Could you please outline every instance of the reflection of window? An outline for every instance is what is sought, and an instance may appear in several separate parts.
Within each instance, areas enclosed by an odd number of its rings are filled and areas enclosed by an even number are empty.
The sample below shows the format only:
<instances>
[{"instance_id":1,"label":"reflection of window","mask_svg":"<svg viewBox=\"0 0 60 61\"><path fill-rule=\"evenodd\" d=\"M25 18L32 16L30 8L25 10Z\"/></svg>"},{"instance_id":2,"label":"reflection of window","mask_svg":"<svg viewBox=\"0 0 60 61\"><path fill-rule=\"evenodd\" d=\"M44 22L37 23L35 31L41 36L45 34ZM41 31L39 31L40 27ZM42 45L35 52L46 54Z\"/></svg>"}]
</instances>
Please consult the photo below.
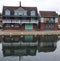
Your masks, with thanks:
<instances>
[{"instance_id":1,"label":"reflection of window","mask_svg":"<svg viewBox=\"0 0 60 61\"><path fill-rule=\"evenodd\" d=\"M27 42L31 42L33 40L33 36L28 35L30 36L25 36L25 40L23 41Z\"/></svg>"},{"instance_id":2,"label":"reflection of window","mask_svg":"<svg viewBox=\"0 0 60 61\"><path fill-rule=\"evenodd\" d=\"M35 16L35 11L31 11L31 16Z\"/></svg>"},{"instance_id":3,"label":"reflection of window","mask_svg":"<svg viewBox=\"0 0 60 61\"><path fill-rule=\"evenodd\" d=\"M19 39L20 38L16 37L15 36L14 41L18 42L16 41L19 41Z\"/></svg>"},{"instance_id":4,"label":"reflection of window","mask_svg":"<svg viewBox=\"0 0 60 61\"><path fill-rule=\"evenodd\" d=\"M10 10L5 10L5 15L10 15Z\"/></svg>"}]
</instances>

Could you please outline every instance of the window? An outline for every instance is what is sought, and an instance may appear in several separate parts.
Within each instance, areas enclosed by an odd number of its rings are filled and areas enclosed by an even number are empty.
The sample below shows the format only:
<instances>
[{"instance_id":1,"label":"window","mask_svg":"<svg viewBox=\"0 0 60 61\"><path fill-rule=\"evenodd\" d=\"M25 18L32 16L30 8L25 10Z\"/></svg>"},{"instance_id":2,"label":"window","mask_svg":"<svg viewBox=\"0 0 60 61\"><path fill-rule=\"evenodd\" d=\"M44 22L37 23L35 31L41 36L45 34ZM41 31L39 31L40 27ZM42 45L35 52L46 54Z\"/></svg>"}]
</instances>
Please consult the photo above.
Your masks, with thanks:
<instances>
[{"instance_id":1,"label":"window","mask_svg":"<svg viewBox=\"0 0 60 61\"><path fill-rule=\"evenodd\" d=\"M5 10L5 15L10 15L10 10Z\"/></svg>"},{"instance_id":2,"label":"window","mask_svg":"<svg viewBox=\"0 0 60 61\"><path fill-rule=\"evenodd\" d=\"M10 26L10 24L7 24L4 26L9 28Z\"/></svg>"},{"instance_id":3,"label":"window","mask_svg":"<svg viewBox=\"0 0 60 61\"><path fill-rule=\"evenodd\" d=\"M31 21L36 22L36 19L35 18L31 18Z\"/></svg>"},{"instance_id":4,"label":"window","mask_svg":"<svg viewBox=\"0 0 60 61\"><path fill-rule=\"evenodd\" d=\"M31 11L31 16L35 16L35 11Z\"/></svg>"},{"instance_id":5,"label":"window","mask_svg":"<svg viewBox=\"0 0 60 61\"><path fill-rule=\"evenodd\" d=\"M18 11L16 10L14 10L14 15L18 15Z\"/></svg>"},{"instance_id":6,"label":"window","mask_svg":"<svg viewBox=\"0 0 60 61\"><path fill-rule=\"evenodd\" d=\"M27 15L27 11L24 11L23 15L26 16Z\"/></svg>"},{"instance_id":7,"label":"window","mask_svg":"<svg viewBox=\"0 0 60 61\"><path fill-rule=\"evenodd\" d=\"M25 15L27 15L27 11L19 11L19 15L27 16Z\"/></svg>"},{"instance_id":8,"label":"window","mask_svg":"<svg viewBox=\"0 0 60 61\"><path fill-rule=\"evenodd\" d=\"M16 26L14 27L19 28L19 25L17 24L14 25Z\"/></svg>"},{"instance_id":9,"label":"window","mask_svg":"<svg viewBox=\"0 0 60 61\"><path fill-rule=\"evenodd\" d=\"M26 16L27 15L27 11L21 11L15 10L14 13L14 15L22 15Z\"/></svg>"}]
</instances>

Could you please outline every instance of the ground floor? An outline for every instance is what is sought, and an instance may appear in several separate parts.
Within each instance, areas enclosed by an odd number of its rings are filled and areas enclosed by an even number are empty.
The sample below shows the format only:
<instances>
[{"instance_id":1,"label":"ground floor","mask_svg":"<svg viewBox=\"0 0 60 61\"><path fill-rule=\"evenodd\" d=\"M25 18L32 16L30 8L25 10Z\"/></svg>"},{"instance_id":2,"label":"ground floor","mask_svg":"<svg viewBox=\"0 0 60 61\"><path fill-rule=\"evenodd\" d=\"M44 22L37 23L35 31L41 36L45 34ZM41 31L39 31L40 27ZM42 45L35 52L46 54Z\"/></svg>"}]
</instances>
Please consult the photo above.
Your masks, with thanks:
<instances>
[{"instance_id":1,"label":"ground floor","mask_svg":"<svg viewBox=\"0 0 60 61\"><path fill-rule=\"evenodd\" d=\"M27 24L23 24L13 23L6 23L4 24L3 25L3 29L8 30L8 29L11 30L37 30L37 24L29 24L31 23Z\"/></svg>"},{"instance_id":2,"label":"ground floor","mask_svg":"<svg viewBox=\"0 0 60 61\"><path fill-rule=\"evenodd\" d=\"M39 27L41 31L42 30L58 30L58 23L40 23Z\"/></svg>"}]
</instances>

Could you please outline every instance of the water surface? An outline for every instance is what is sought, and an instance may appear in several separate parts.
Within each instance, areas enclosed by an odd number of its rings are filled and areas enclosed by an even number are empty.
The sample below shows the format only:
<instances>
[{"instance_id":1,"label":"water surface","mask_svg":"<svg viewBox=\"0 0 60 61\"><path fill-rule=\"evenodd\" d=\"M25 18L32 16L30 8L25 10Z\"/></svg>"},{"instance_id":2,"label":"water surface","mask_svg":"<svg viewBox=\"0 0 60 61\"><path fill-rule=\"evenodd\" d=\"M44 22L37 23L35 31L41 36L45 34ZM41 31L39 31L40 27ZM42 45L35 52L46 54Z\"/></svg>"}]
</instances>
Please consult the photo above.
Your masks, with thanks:
<instances>
[{"instance_id":1,"label":"water surface","mask_svg":"<svg viewBox=\"0 0 60 61\"><path fill-rule=\"evenodd\" d=\"M1 37L0 42L1 40L0 45L0 61L60 61L60 39L59 41L58 36L51 36L45 35L47 36L43 36L39 35L41 36L37 35L33 36L35 35L29 35L27 36L0 36Z\"/></svg>"}]
</instances>

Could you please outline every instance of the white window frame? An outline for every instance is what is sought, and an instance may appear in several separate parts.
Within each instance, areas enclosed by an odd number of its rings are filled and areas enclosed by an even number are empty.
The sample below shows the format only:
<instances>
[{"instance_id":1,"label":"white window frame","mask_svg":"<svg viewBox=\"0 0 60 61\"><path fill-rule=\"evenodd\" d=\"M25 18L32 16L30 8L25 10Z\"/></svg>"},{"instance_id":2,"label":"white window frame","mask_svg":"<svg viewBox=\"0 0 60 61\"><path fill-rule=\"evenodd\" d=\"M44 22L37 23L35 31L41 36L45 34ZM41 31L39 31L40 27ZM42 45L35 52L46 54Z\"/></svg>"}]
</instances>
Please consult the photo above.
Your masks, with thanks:
<instances>
[{"instance_id":1,"label":"white window frame","mask_svg":"<svg viewBox=\"0 0 60 61\"><path fill-rule=\"evenodd\" d=\"M18 10L14 10L14 15L18 15Z\"/></svg>"},{"instance_id":2,"label":"white window frame","mask_svg":"<svg viewBox=\"0 0 60 61\"><path fill-rule=\"evenodd\" d=\"M5 15L10 15L10 10L6 9L8 10L5 10Z\"/></svg>"},{"instance_id":3,"label":"white window frame","mask_svg":"<svg viewBox=\"0 0 60 61\"><path fill-rule=\"evenodd\" d=\"M32 10L34 11L31 11L31 16L35 16L36 15L36 11Z\"/></svg>"},{"instance_id":4,"label":"white window frame","mask_svg":"<svg viewBox=\"0 0 60 61\"><path fill-rule=\"evenodd\" d=\"M14 15L18 15L25 16L27 15L27 11L23 10L25 11L14 10Z\"/></svg>"},{"instance_id":5,"label":"white window frame","mask_svg":"<svg viewBox=\"0 0 60 61\"><path fill-rule=\"evenodd\" d=\"M24 11L23 14L25 16L27 16L27 11Z\"/></svg>"}]
</instances>

